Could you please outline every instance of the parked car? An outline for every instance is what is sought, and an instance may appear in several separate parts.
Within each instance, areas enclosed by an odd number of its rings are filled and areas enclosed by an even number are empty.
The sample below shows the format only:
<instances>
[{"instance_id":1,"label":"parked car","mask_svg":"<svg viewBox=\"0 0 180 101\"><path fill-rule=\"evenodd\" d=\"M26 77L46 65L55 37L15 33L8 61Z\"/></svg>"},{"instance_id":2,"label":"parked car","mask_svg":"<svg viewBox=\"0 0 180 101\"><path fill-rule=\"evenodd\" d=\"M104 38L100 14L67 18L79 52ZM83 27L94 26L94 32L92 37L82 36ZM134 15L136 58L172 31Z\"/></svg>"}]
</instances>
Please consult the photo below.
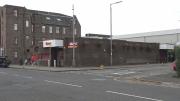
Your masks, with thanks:
<instances>
[{"instance_id":1,"label":"parked car","mask_svg":"<svg viewBox=\"0 0 180 101\"><path fill-rule=\"evenodd\" d=\"M175 71L177 70L176 67L176 61L175 61L171 64L171 68Z\"/></svg>"},{"instance_id":2,"label":"parked car","mask_svg":"<svg viewBox=\"0 0 180 101\"><path fill-rule=\"evenodd\" d=\"M0 67L4 67L6 68L10 65L10 61L6 58L8 57L0 56Z\"/></svg>"}]
</instances>

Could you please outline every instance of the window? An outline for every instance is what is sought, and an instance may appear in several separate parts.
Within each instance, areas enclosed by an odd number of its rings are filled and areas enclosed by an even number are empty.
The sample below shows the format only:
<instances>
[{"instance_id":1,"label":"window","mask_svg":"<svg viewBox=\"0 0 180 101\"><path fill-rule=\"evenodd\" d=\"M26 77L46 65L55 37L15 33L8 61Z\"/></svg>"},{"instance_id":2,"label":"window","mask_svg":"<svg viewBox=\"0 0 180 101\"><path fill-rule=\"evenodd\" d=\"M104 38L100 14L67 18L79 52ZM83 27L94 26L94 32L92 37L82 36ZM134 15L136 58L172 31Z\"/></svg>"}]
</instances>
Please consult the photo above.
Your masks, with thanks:
<instances>
[{"instance_id":1,"label":"window","mask_svg":"<svg viewBox=\"0 0 180 101\"><path fill-rule=\"evenodd\" d=\"M39 48L40 47L35 46L37 47L34 47L34 51L37 52L38 52Z\"/></svg>"},{"instance_id":2,"label":"window","mask_svg":"<svg viewBox=\"0 0 180 101\"><path fill-rule=\"evenodd\" d=\"M14 10L14 16L18 17L17 16L17 10Z\"/></svg>"},{"instance_id":3,"label":"window","mask_svg":"<svg viewBox=\"0 0 180 101\"><path fill-rule=\"evenodd\" d=\"M29 22L30 21L26 20L26 27L29 27Z\"/></svg>"},{"instance_id":4,"label":"window","mask_svg":"<svg viewBox=\"0 0 180 101\"><path fill-rule=\"evenodd\" d=\"M52 26L49 26L49 33L52 33Z\"/></svg>"},{"instance_id":5,"label":"window","mask_svg":"<svg viewBox=\"0 0 180 101\"><path fill-rule=\"evenodd\" d=\"M62 21L59 17L57 20L58 21Z\"/></svg>"},{"instance_id":6,"label":"window","mask_svg":"<svg viewBox=\"0 0 180 101\"><path fill-rule=\"evenodd\" d=\"M45 33L45 28L47 27L43 26L42 27L42 32Z\"/></svg>"},{"instance_id":7,"label":"window","mask_svg":"<svg viewBox=\"0 0 180 101\"><path fill-rule=\"evenodd\" d=\"M17 30L18 29L18 25L16 24L14 24L14 30Z\"/></svg>"},{"instance_id":8,"label":"window","mask_svg":"<svg viewBox=\"0 0 180 101\"><path fill-rule=\"evenodd\" d=\"M28 36L27 36L25 37L27 41L30 37Z\"/></svg>"},{"instance_id":9,"label":"window","mask_svg":"<svg viewBox=\"0 0 180 101\"><path fill-rule=\"evenodd\" d=\"M18 39L16 37L15 39L15 43L17 46L18 42Z\"/></svg>"},{"instance_id":10,"label":"window","mask_svg":"<svg viewBox=\"0 0 180 101\"><path fill-rule=\"evenodd\" d=\"M34 45L34 41L32 41L32 45Z\"/></svg>"},{"instance_id":11,"label":"window","mask_svg":"<svg viewBox=\"0 0 180 101\"><path fill-rule=\"evenodd\" d=\"M58 27L56 27L56 33L59 33L60 31L59 32L60 28Z\"/></svg>"},{"instance_id":12,"label":"window","mask_svg":"<svg viewBox=\"0 0 180 101\"><path fill-rule=\"evenodd\" d=\"M66 29L67 28L63 27L63 34L66 34Z\"/></svg>"},{"instance_id":13,"label":"window","mask_svg":"<svg viewBox=\"0 0 180 101\"><path fill-rule=\"evenodd\" d=\"M14 52L14 57L17 58L18 56L17 52Z\"/></svg>"},{"instance_id":14,"label":"window","mask_svg":"<svg viewBox=\"0 0 180 101\"><path fill-rule=\"evenodd\" d=\"M46 20L50 20L50 17L46 17Z\"/></svg>"},{"instance_id":15,"label":"window","mask_svg":"<svg viewBox=\"0 0 180 101\"><path fill-rule=\"evenodd\" d=\"M30 51L30 49L26 49L26 52L29 53Z\"/></svg>"},{"instance_id":16,"label":"window","mask_svg":"<svg viewBox=\"0 0 180 101\"><path fill-rule=\"evenodd\" d=\"M34 32L34 25L32 25L31 31Z\"/></svg>"}]
</instances>

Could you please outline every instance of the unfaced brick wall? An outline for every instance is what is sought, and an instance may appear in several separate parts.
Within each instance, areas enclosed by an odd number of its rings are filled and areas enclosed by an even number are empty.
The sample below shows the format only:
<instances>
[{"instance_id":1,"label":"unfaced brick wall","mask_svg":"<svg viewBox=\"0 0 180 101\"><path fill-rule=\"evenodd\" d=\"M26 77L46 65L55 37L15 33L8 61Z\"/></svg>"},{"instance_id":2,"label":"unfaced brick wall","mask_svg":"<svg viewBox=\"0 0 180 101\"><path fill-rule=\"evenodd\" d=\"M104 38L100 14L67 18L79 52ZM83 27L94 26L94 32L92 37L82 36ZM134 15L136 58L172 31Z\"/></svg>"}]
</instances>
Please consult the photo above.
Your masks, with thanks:
<instances>
[{"instance_id":1,"label":"unfaced brick wall","mask_svg":"<svg viewBox=\"0 0 180 101\"><path fill-rule=\"evenodd\" d=\"M113 65L132 64L152 63L155 63L159 61L159 44L153 43L149 43L131 42L119 40L113 40L113 45L112 43L113 52L112 50L113 56ZM78 42L78 48L75 49L75 53L76 66L95 66L106 65L110 65L110 40L106 39L97 39L83 38L79 38L75 41ZM71 48L67 48L69 42L72 42L72 39L66 39L65 42L65 61L64 65L69 66L73 65L72 64L72 50Z\"/></svg>"}]
</instances>

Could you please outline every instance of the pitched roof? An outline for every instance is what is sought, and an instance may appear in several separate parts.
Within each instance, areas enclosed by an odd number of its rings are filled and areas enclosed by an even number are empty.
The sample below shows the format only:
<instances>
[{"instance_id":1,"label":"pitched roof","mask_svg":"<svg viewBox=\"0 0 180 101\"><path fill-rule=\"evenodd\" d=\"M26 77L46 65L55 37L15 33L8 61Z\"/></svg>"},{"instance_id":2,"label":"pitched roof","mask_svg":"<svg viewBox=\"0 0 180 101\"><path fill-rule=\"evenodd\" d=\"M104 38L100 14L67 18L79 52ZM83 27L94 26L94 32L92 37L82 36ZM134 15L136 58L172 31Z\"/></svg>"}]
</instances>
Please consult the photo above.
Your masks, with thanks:
<instances>
[{"instance_id":1,"label":"pitched roof","mask_svg":"<svg viewBox=\"0 0 180 101\"><path fill-rule=\"evenodd\" d=\"M157 31L149 32L139 33L131 34L123 35L113 36L114 39L119 39L132 38L138 37L149 36L157 36L162 35L175 34L180 33L180 29L173 29L169 30L165 30Z\"/></svg>"}]
</instances>

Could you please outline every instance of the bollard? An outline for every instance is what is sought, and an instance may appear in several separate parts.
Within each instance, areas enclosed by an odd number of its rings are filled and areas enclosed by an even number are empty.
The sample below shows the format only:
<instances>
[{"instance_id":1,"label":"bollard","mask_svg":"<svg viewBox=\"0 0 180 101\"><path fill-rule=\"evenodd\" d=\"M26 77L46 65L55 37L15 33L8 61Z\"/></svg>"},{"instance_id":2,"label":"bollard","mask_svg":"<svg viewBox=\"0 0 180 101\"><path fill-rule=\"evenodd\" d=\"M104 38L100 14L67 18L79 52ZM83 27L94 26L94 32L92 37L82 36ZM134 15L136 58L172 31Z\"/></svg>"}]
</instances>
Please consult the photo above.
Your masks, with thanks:
<instances>
[{"instance_id":1,"label":"bollard","mask_svg":"<svg viewBox=\"0 0 180 101\"><path fill-rule=\"evenodd\" d=\"M56 60L54 60L54 67L56 67Z\"/></svg>"},{"instance_id":2,"label":"bollard","mask_svg":"<svg viewBox=\"0 0 180 101\"><path fill-rule=\"evenodd\" d=\"M48 60L48 67L50 67L50 60Z\"/></svg>"}]
</instances>

